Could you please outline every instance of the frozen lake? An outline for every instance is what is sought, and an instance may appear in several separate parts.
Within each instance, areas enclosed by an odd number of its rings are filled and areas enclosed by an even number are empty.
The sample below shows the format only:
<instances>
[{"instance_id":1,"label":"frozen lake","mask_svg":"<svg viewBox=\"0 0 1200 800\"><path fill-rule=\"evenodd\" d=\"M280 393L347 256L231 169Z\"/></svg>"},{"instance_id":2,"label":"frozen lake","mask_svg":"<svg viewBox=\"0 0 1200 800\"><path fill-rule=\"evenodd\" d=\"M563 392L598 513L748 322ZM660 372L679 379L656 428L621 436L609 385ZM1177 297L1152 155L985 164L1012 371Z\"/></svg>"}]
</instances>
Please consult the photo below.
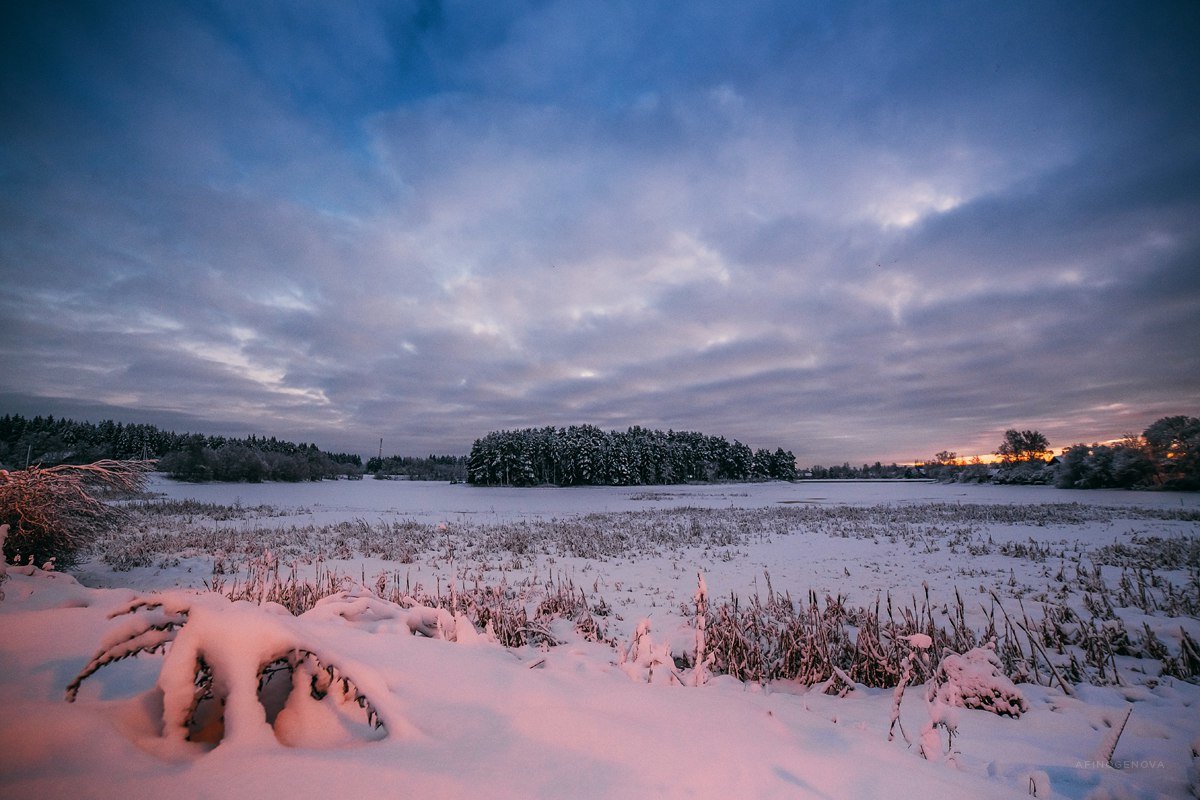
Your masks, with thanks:
<instances>
[{"instance_id":1,"label":"frozen lake","mask_svg":"<svg viewBox=\"0 0 1200 800\"><path fill-rule=\"evenodd\" d=\"M372 480L245 484L193 484L176 482L155 474L147 488L173 499L189 499L220 504L271 505L283 510L302 509L318 518L408 518L424 521L451 520L469 515L473 521L484 522L685 507L718 508L762 508L788 504L857 505L933 503L1008 504L1077 504L1200 509L1200 493L1158 492L1111 490L1061 490L1045 486L1009 486L920 482L817 481L625 487L518 488L484 487L448 483Z\"/></svg>"}]
</instances>

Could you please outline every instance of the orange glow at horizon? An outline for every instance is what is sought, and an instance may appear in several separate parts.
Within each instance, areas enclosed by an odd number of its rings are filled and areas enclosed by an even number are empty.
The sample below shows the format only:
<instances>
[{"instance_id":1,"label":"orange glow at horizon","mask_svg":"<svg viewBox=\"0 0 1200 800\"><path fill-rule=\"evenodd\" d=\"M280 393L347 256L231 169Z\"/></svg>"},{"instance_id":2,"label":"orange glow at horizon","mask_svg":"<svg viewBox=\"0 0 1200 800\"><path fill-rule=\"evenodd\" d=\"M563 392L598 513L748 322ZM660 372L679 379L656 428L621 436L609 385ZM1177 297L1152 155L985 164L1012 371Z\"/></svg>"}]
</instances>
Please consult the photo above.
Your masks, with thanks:
<instances>
[{"instance_id":1,"label":"orange glow at horizon","mask_svg":"<svg viewBox=\"0 0 1200 800\"><path fill-rule=\"evenodd\" d=\"M957 455L953 463L958 466L965 466L976 463L985 464L998 464L1003 462L1002 458L994 453L985 453L976 455ZM902 466L923 466L932 463L933 459L921 459L911 462L904 462ZM1052 447L1048 449L1051 457L1061 456L1069 447ZM1121 440L1113 440L1109 442L1104 442L1101 444L1111 444Z\"/></svg>"}]
</instances>

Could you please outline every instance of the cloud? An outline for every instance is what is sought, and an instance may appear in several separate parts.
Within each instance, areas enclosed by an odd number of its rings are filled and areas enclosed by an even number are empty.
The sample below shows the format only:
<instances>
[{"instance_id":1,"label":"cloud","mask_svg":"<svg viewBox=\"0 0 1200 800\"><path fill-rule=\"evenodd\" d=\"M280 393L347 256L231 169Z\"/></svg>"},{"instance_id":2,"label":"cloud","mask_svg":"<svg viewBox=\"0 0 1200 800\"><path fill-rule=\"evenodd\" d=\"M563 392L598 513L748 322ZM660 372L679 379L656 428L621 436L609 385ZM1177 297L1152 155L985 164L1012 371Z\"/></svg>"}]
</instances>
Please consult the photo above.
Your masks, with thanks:
<instances>
[{"instance_id":1,"label":"cloud","mask_svg":"<svg viewBox=\"0 0 1200 800\"><path fill-rule=\"evenodd\" d=\"M6 111L0 146L0 361L12 411L72 408L90 417L147 415L226 433L230 424L345 450L368 450L381 434L403 452L466 451L472 439L498 427L583 423L689 428L795 450L802 463L912 458L942 449L990 450L1005 427L1042 427L1054 443L1115 436L1166 413L1196 413L1200 303L1197 281L1200 139L1194 114L1196 13L1183 9L1100 9L1086 17L1040 4L923 9L752 3L737 10L700 2L683 12L642 4L363 4L327 10L280 2L248 16L238 3L199 7L69 5L8 11L0 93Z\"/></svg>"}]
</instances>

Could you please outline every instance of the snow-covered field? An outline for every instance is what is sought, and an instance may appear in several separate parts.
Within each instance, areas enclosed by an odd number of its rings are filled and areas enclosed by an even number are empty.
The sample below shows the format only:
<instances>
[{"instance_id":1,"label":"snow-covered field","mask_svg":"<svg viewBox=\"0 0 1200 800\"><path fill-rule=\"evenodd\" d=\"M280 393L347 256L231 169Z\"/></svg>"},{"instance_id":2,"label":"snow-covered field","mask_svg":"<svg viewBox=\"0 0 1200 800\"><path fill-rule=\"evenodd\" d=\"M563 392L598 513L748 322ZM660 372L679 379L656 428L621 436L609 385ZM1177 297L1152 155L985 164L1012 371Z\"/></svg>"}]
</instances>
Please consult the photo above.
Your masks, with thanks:
<instances>
[{"instance_id":1,"label":"snow-covered field","mask_svg":"<svg viewBox=\"0 0 1200 800\"><path fill-rule=\"evenodd\" d=\"M154 478L150 489L175 505L135 507L132 522L69 575L9 567L0 605L0 797L299 797L392 795L431 797L1185 797L1197 784L1194 750L1200 746L1200 687L1165 674L1151 651L1185 667L1187 639L1200 640L1200 496L1193 494L1064 491L1047 488L896 483L783 483L661 487L510 489L378 481L243 485L185 485ZM773 597L812 598L821 609L906 608L941 630L964 626L977 634L1011 616L999 650L1034 652L1018 630L1055 631L1040 668L1016 686L1028 709L1017 718L961 707L917 684L903 693L896 735L892 736L894 689L834 682L813 688L790 681L743 682L696 665L696 595L702 582L709 609L746 609ZM489 628L445 609L500 598L529 615L520 647L503 647ZM305 587L343 589L296 617L274 604L238 603L194 592L210 585L230 596L295 600ZM164 651L95 665L70 704L65 691L99 651L115 658L157 641L176 638ZM583 627L554 605L577 595L594 627ZM887 644L935 662L940 655L918 638ZM215 702L195 703L196 687L225 699L223 731ZM267 661L276 664L258 703L257 670ZM857 635L864 618L850 616L837 630ZM1068 695L1044 662L1067 674ZM716 648L721 631L710 627L706 646ZM139 596L158 606L133 608Z\"/></svg>"}]
</instances>

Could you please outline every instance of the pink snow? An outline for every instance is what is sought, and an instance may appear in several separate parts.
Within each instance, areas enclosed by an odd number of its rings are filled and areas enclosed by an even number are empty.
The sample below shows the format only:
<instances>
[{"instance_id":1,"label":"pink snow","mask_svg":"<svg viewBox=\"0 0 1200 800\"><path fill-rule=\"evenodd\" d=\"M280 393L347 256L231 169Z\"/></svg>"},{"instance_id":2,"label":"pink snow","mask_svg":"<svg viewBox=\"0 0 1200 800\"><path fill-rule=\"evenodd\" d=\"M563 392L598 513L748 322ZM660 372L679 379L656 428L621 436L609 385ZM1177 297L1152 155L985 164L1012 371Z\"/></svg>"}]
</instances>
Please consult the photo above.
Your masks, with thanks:
<instances>
[{"instance_id":1,"label":"pink snow","mask_svg":"<svg viewBox=\"0 0 1200 800\"><path fill-rule=\"evenodd\" d=\"M1085 687L1073 698L1054 688L1020 685L1029 710L1016 719L956 706L966 687L990 686L996 677L984 655L963 658L936 720L954 723L952 752L941 728L934 728L920 687L910 687L898 715L918 741L887 740L894 692L858 687L842 699L791 684L749 686L718 675L688 682L670 660L676 641L702 651L703 631L682 630L672 608L753 588L766 568L780 585L852 586L858 595L880 586L916 591L931 573L965 557L942 553L909 556L885 543L804 536L747 546L728 560L716 553L690 554L688 563L531 559L523 569L568 569L610 590L626 620L618 649L577 639L548 650L506 650L465 619L437 609L402 608L359 593L333 597L302 616L193 593L203 576L180 567L116 574L93 562L85 579L117 588L87 588L65 574L9 567L0 602L0 797L166 797L717 797L910 798L1059 796L1077 798L1171 796L1185 791L1200 730L1200 689L1177 681L1130 687ZM636 491L498 490L331 482L307 486L157 486L171 493L219 502L274 503L295 509L292 520L416 517L435 521L467 514L498 519L691 505L770 505L781 502L1000 502L1064 502L1082 498L1039 488L766 484L760 487L669 487L669 500L641 499ZM259 660L300 646L320 652L348 675L379 710L386 729L374 732L343 703L309 697L297 683L288 705L269 721L251 682ZM102 668L84 682L74 703L64 702L64 688L98 651L136 633L136 624L114 614L140 597L157 598L167 611L187 605L189 620L163 654L136 656ZM225 735L218 746L184 740L179 732L198 654L204 654L228 700ZM1131 702L1135 707L1111 757L1121 770L1099 762ZM994 535L1055 541L1062 530L998 531ZM1176 497L1122 493L1123 502L1165 506ZM428 561L410 567L428 581L447 565ZM918 634L909 641L916 651L932 646ZM935 584L934 594L954 589L948 578ZM1116 527L1102 535L1123 535L1137 526Z\"/></svg>"}]
</instances>

